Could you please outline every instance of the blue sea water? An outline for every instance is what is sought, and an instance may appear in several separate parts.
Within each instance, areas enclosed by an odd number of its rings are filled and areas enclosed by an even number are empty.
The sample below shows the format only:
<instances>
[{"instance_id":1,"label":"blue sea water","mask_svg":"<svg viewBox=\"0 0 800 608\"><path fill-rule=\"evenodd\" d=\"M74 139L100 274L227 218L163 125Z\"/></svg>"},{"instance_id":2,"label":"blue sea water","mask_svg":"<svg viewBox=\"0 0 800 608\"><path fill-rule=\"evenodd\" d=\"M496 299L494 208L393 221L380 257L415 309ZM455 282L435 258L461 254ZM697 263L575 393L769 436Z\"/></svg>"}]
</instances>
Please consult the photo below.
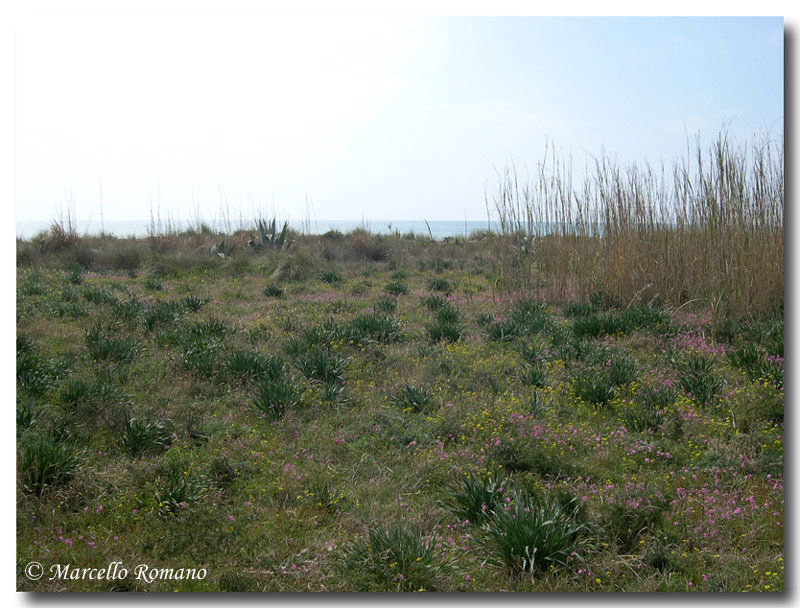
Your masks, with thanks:
<instances>
[{"instance_id":1,"label":"blue sea water","mask_svg":"<svg viewBox=\"0 0 800 608\"><path fill-rule=\"evenodd\" d=\"M496 222L482 221L449 221L381 220L360 219L356 220L289 220L289 227L301 233L320 234L333 230L345 233L359 228L375 234L412 233L422 236L430 236L438 240L448 237L467 236L474 231L480 231L489 229L497 231L499 227ZM84 222L76 221L76 229L81 234L99 234L103 232L120 237L133 236L146 237L153 226L150 220L107 220L101 223L98 219ZM18 238L29 239L50 227L51 221L16 221L16 233ZM203 221L212 229L226 232L240 229L256 231L255 223L241 225L237 222L226 223L215 221ZM169 228L180 231L193 227L191 222L171 221ZM168 228L163 222L160 227L156 225L156 233L164 231Z\"/></svg>"}]
</instances>

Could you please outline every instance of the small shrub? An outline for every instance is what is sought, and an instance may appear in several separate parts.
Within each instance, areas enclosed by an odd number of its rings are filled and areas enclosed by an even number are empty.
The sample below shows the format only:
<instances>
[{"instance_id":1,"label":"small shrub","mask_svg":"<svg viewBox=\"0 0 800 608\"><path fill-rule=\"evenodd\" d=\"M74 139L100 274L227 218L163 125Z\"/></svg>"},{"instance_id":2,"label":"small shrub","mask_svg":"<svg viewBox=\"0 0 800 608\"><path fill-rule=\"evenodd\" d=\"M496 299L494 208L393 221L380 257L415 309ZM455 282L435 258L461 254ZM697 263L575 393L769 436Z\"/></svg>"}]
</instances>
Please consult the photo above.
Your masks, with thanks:
<instances>
[{"instance_id":1,"label":"small shrub","mask_svg":"<svg viewBox=\"0 0 800 608\"><path fill-rule=\"evenodd\" d=\"M369 529L367 540L362 539L349 543L343 550L339 564L342 573L353 581L358 590L437 591L437 582L451 573L454 562L442 549L442 544L435 535L415 530L406 523L391 523L387 526L377 525Z\"/></svg>"},{"instance_id":2,"label":"small shrub","mask_svg":"<svg viewBox=\"0 0 800 608\"><path fill-rule=\"evenodd\" d=\"M72 479L84 460L84 453L70 440L55 436L51 434L45 434L31 438L24 442L18 460L18 479L21 487L30 493L39 495L47 488L63 485Z\"/></svg>"}]
</instances>

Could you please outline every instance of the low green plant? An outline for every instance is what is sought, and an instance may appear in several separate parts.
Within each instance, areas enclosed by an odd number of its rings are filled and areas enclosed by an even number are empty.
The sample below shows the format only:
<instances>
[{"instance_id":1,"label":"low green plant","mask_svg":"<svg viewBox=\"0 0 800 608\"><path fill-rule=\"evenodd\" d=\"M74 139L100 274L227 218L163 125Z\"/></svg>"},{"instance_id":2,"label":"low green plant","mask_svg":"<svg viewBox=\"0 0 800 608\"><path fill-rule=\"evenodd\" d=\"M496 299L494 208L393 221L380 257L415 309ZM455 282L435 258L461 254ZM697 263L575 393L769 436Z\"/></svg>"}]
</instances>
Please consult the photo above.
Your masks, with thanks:
<instances>
[{"instance_id":1,"label":"low green plant","mask_svg":"<svg viewBox=\"0 0 800 608\"><path fill-rule=\"evenodd\" d=\"M229 374L246 382L259 381L263 379L273 379L279 377L284 373L286 364L284 359L276 355L264 355L258 352L246 350L235 350L227 353L223 363L224 367Z\"/></svg>"},{"instance_id":2,"label":"low green plant","mask_svg":"<svg viewBox=\"0 0 800 608\"><path fill-rule=\"evenodd\" d=\"M266 286L263 291L264 295L270 297L279 298L284 295L284 289L282 286L273 283Z\"/></svg>"},{"instance_id":3,"label":"low green plant","mask_svg":"<svg viewBox=\"0 0 800 608\"><path fill-rule=\"evenodd\" d=\"M535 361L526 365L521 374L521 379L526 385L541 388L546 387L547 375L547 369L544 363L539 361Z\"/></svg>"},{"instance_id":4,"label":"low green plant","mask_svg":"<svg viewBox=\"0 0 800 608\"><path fill-rule=\"evenodd\" d=\"M118 442L123 449L130 457L135 458L154 451L163 451L172 443L172 425L170 420L157 417L148 411L140 416L132 416L128 409L123 409Z\"/></svg>"},{"instance_id":5,"label":"low green plant","mask_svg":"<svg viewBox=\"0 0 800 608\"><path fill-rule=\"evenodd\" d=\"M399 320L395 316L379 313L366 313L353 318L347 325L346 330L348 338L360 341L367 338L374 340L383 344L388 344L398 342L402 340L402 326Z\"/></svg>"},{"instance_id":6,"label":"low green plant","mask_svg":"<svg viewBox=\"0 0 800 608\"><path fill-rule=\"evenodd\" d=\"M507 480L491 475L484 476L464 475L458 487L449 491L449 495L444 504L450 512L458 518L459 524L467 521L472 524L479 525L489 518L494 510L501 507L504 503L504 498L508 493Z\"/></svg>"},{"instance_id":7,"label":"low green plant","mask_svg":"<svg viewBox=\"0 0 800 608\"><path fill-rule=\"evenodd\" d=\"M446 296L435 294L428 294L430 295L423 296L420 300L421 304L426 308L431 311L437 311L442 308L448 304L448 300Z\"/></svg>"},{"instance_id":8,"label":"low green plant","mask_svg":"<svg viewBox=\"0 0 800 608\"><path fill-rule=\"evenodd\" d=\"M179 466L175 463L170 463L157 479L154 497L157 511L161 516L166 517L172 516L203 501L211 489L209 480L191 467Z\"/></svg>"},{"instance_id":9,"label":"low green plant","mask_svg":"<svg viewBox=\"0 0 800 608\"><path fill-rule=\"evenodd\" d=\"M709 405L724 386L724 381L713 373L714 361L710 358L693 353L677 363L679 375L678 381L682 389L696 398L701 405Z\"/></svg>"},{"instance_id":10,"label":"low green plant","mask_svg":"<svg viewBox=\"0 0 800 608\"><path fill-rule=\"evenodd\" d=\"M533 496L521 489L513 493L509 508L496 508L485 523L477 540L479 546L487 555L483 562L502 567L511 573L522 572L534 575L546 572L553 568L569 568L583 557L581 553L588 543L588 528L586 524L576 521L574 510L564 507L561 503L542 496Z\"/></svg>"},{"instance_id":11,"label":"low green plant","mask_svg":"<svg viewBox=\"0 0 800 608\"><path fill-rule=\"evenodd\" d=\"M416 387L406 384L396 392L390 396L390 402L405 411L410 411L416 413L423 411L432 401L433 395L431 391L425 387Z\"/></svg>"},{"instance_id":12,"label":"low green plant","mask_svg":"<svg viewBox=\"0 0 800 608\"><path fill-rule=\"evenodd\" d=\"M161 291L163 287L163 283L160 279L153 277L147 277L143 282L143 287L148 291Z\"/></svg>"},{"instance_id":13,"label":"low green plant","mask_svg":"<svg viewBox=\"0 0 800 608\"><path fill-rule=\"evenodd\" d=\"M102 287L92 285L88 285L82 291L84 299L93 304L98 305L106 304L112 306L117 303L117 297Z\"/></svg>"},{"instance_id":14,"label":"low green plant","mask_svg":"<svg viewBox=\"0 0 800 608\"><path fill-rule=\"evenodd\" d=\"M335 285L341 283L343 280L342 275L338 271L334 270L325 270L319 273L319 279L325 283Z\"/></svg>"},{"instance_id":15,"label":"low green plant","mask_svg":"<svg viewBox=\"0 0 800 608\"><path fill-rule=\"evenodd\" d=\"M392 297L383 296L378 299L373 308L377 312L389 315L395 312L397 307L397 298Z\"/></svg>"},{"instance_id":16,"label":"low green plant","mask_svg":"<svg viewBox=\"0 0 800 608\"><path fill-rule=\"evenodd\" d=\"M297 356L294 365L304 376L310 380L327 383L334 382L342 383L345 371L350 360L350 357L343 357L333 353L326 348L315 347L308 351Z\"/></svg>"},{"instance_id":17,"label":"low green plant","mask_svg":"<svg viewBox=\"0 0 800 608\"><path fill-rule=\"evenodd\" d=\"M72 479L84 461L84 451L77 446L73 441L49 434L41 434L22 442L21 451L18 457L18 480L21 487L26 491L32 494L41 495L46 489L64 485Z\"/></svg>"},{"instance_id":18,"label":"low green plant","mask_svg":"<svg viewBox=\"0 0 800 608\"><path fill-rule=\"evenodd\" d=\"M416 529L407 523L391 523L386 525L374 525L369 529L367 538L354 541L344 547L340 556L339 567L343 575L348 578L358 591L437 591L439 581L450 575L455 563L454 558L447 554L437 536Z\"/></svg>"},{"instance_id":19,"label":"low green plant","mask_svg":"<svg viewBox=\"0 0 800 608\"><path fill-rule=\"evenodd\" d=\"M272 420L277 420L283 417L286 411L297 408L300 402L300 391L296 384L288 377L281 377L272 379L265 379L258 382L255 393L251 400L252 406L260 413Z\"/></svg>"},{"instance_id":20,"label":"low green plant","mask_svg":"<svg viewBox=\"0 0 800 608\"><path fill-rule=\"evenodd\" d=\"M409 293L409 287L405 282L401 281L392 281L384 287L385 291L393 295L397 296L401 295L405 295Z\"/></svg>"},{"instance_id":21,"label":"low green plant","mask_svg":"<svg viewBox=\"0 0 800 608\"><path fill-rule=\"evenodd\" d=\"M429 277L426 281L426 286L428 290L448 294L453 291L453 286L451 282L444 278L440 277Z\"/></svg>"},{"instance_id":22,"label":"low green plant","mask_svg":"<svg viewBox=\"0 0 800 608\"><path fill-rule=\"evenodd\" d=\"M71 285L79 285L83 283L84 279L84 269L79 265L75 265L71 267L67 276L67 282Z\"/></svg>"},{"instance_id":23,"label":"low green plant","mask_svg":"<svg viewBox=\"0 0 800 608\"><path fill-rule=\"evenodd\" d=\"M153 331L156 327L173 325L182 319L186 313L186 308L183 302L175 300L162 301L155 304L143 313L142 320L144 327L147 331Z\"/></svg>"},{"instance_id":24,"label":"low green plant","mask_svg":"<svg viewBox=\"0 0 800 608\"><path fill-rule=\"evenodd\" d=\"M96 323L86 332L85 340L90 360L96 362L105 360L117 363L129 363L136 359L142 351L142 347L139 342L128 336L119 337L115 335L109 335L109 332L114 332L115 328L106 328Z\"/></svg>"}]
</instances>

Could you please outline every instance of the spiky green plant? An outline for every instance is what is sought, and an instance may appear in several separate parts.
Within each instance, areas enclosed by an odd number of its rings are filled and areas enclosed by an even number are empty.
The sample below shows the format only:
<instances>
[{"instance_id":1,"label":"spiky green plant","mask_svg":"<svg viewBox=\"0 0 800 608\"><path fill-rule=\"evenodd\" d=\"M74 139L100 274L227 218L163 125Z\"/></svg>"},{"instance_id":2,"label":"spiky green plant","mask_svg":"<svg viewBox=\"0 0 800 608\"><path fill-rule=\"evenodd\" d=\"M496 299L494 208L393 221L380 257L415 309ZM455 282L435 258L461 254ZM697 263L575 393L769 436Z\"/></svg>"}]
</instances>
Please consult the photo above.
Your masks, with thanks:
<instances>
[{"instance_id":1,"label":"spiky green plant","mask_svg":"<svg viewBox=\"0 0 800 608\"><path fill-rule=\"evenodd\" d=\"M483 562L505 568L510 573L523 572L533 575L548 571L551 567L556 568L569 567L582 557L579 552L588 544L587 525L576 521L574 509L564 507L560 502L541 496L533 496L521 489L512 494L510 506L495 509L484 525L477 539L479 547L487 554Z\"/></svg>"},{"instance_id":2,"label":"spiky green plant","mask_svg":"<svg viewBox=\"0 0 800 608\"><path fill-rule=\"evenodd\" d=\"M252 406L260 413L273 420L281 419L286 411L296 408L300 402L300 392L297 386L290 378L284 377L262 380L257 384L255 393L251 400Z\"/></svg>"},{"instance_id":3,"label":"spiky green plant","mask_svg":"<svg viewBox=\"0 0 800 608\"><path fill-rule=\"evenodd\" d=\"M503 500L508 493L507 480L491 475L486 476L464 475L458 487L449 491L449 496L444 502L444 506L457 517L460 523L467 521L472 524L479 525L490 517L491 513L503 504Z\"/></svg>"},{"instance_id":4,"label":"spiky green plant","mask_svg":"<svg viewBox=\"0 0 800 608\"><path fill-rule=\"evenodd\" d=\"M28 439L22 443L21 450L18 459L18 480L21 487L32 494L40 494L48 488L55 487L65 484L72 479L84 460L84 451L77 446L73 441L49 434L43 434Z\"/></svg>"},{"instance_id":5,"label":"spiky green plant","mask_svg":"<svg viewBox=\"0 0 800 608\"><path fill-rule=\"evenodd\" d=\"M386 526L382 524L374 525L369 529L367 538L354 541L345 546L338 565L342 572L358 590L409 591L435 591L439 580L445 578L454 568L455 558L447 554L436 536L416 529L407 523L391 523Z\"/></svg>"}]
</instances>

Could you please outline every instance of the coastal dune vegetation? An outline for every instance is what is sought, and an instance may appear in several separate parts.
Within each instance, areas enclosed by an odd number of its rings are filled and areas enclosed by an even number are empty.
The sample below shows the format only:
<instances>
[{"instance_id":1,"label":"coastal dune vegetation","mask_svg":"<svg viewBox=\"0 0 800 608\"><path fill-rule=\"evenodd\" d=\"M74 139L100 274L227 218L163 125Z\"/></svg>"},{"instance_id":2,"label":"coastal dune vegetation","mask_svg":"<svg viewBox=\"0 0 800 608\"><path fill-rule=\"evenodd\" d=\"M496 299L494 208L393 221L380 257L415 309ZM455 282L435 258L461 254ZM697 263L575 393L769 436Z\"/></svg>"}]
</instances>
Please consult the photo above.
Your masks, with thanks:
<instances>
[{"instance_id":1,"label":"coastal dune vegetation","mask_svg":"<svg viewBox=\"0 0 800 608\"><path fill-rule=\"evenodd\" d=\"M32 239L18 239L16 293L17 589L35 591L782 591L784 587L784 485L783 144L771 140L736 143L723 133L707 150L699 145L670 167L624 165L603 157L574 185L570 165L548 152L531 177L509 167L486 202L501 228L435 240L426 234L375 234L365 230L308 235L261 216L242 229L219 232L199 222L184 231L155 223L144 238L79 234L69 213ZM204 571L204 577L61 579L48 576L55 564L80 569ZM33 580L26 566L41 563L46 575Z\"/></svg>"}]
</instances>

